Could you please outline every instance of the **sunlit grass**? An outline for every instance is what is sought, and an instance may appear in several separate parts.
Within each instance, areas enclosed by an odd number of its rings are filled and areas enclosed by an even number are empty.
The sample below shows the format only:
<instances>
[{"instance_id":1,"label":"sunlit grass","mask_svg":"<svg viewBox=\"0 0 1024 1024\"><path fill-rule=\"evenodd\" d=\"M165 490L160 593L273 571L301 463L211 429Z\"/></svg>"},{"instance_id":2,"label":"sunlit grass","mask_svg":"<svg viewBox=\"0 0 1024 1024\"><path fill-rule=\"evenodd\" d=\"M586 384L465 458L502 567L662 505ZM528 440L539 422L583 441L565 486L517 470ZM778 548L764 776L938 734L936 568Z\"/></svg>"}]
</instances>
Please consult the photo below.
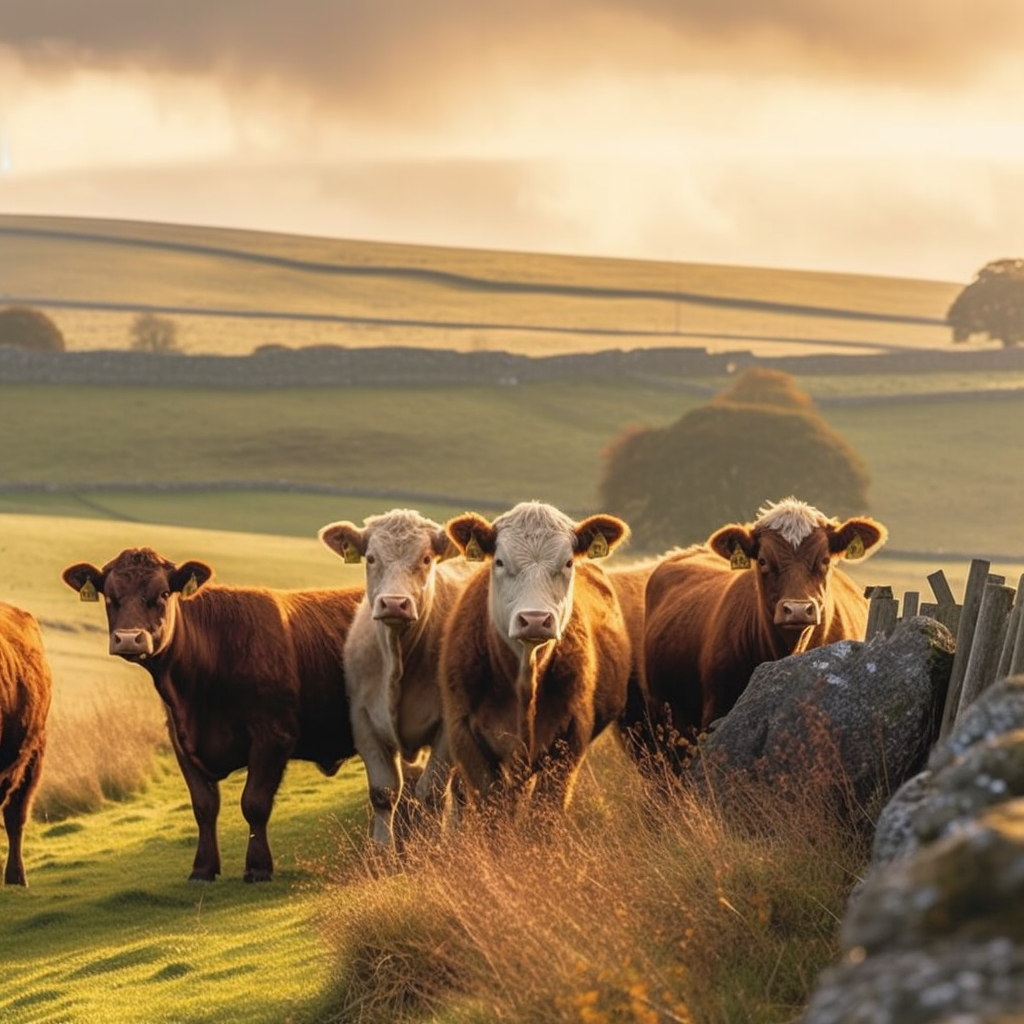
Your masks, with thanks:
<instances>
[{"instance_id":1,"label":"sunlit grass","mask_svg":"<svg viewBox=\"0 0 1024 1024\"><path fill-rule=\"evenodd\" d=\"M332 973L340 1005L330 1020L393 1023L409 1021L479 1022L500 1020L719 1024L788 1021L800 1011L819 970L836 956L838 923L846 895L864 863L865 847L817 802L779 805L766 793L721 812L705 799L678 792L663 801L651 796L611 742L604 742L572 814L546 834L507 824L480 829L470 827L414 849L396 874L381 878L372 861L324 869L330 883L321 916L336 958Z\"/></svg>"}]
</instances>

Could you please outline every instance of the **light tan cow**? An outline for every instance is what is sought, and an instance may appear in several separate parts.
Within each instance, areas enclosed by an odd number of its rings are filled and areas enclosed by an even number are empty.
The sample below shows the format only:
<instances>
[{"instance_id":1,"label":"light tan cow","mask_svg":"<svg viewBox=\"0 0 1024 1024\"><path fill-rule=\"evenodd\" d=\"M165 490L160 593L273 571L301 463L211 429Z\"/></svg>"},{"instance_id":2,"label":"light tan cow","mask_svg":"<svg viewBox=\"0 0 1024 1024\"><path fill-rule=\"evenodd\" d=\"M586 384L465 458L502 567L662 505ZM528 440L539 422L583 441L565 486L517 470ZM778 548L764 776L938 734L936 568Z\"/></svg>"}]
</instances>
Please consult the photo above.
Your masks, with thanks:
<instances>
[{"instance_id":1,"label":"light tan cow","mask_svg":"<svg viewBox=\"0 0 1024 1024\"><path fill-rule=\"evenodd\" d=\"M451 769L441 712L437 675L442 635L447 616L472 567L463 560L441 561L455 552L442 526L413 510L397 509L365 519L362 527L346 521L332 523L319 530L320 540L348 562L366 561L366 594L356 614L345 648L345 672L355 746L365 764L374 819L372 838L389 847L394 845L394 813L404 784L402 758L413 762L425 748L430 748L426 766L415 786L417 799L440 812Z\"/></svg>"},{"instance_id":2,"label":"light tan cow","mask_svg":"<svg viewBox=\"0 0 1024 1024\"><path fill-rule=\"evenodd\" d=\"M578 523L554 507L540 502L523 502L491 522L472 512L448 521L448 534L467 558L488 559L487 570L470 578L451 615L442 654L441 691L452 754L466 785L466 799L472 804L488 803L512 814L529 798L546 814L568 806L581 762L591 741L623 712L630 666L630 648L622 612L606 573L589 559L604 557L629 534L625 523L610 515L593 515Z\"/></svg>"}]
</instances>

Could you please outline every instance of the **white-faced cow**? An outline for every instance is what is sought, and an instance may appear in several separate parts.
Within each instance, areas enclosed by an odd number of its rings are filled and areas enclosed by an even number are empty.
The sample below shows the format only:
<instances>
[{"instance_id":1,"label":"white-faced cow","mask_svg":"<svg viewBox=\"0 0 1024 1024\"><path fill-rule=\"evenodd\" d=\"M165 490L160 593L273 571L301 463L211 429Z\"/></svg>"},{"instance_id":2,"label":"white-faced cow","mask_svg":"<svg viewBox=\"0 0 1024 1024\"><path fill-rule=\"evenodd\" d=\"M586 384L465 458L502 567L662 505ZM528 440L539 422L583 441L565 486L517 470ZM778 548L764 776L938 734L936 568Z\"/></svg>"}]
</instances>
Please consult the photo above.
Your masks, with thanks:
<instances>
[{"instance_id":1,"label":"white-faced cow","mask_svg":"<svg viewBox=\"0 0 1024 1024\"><path fill-rule=\"evenodd\" d=\"M653 720L689 739L732 708L758 664L844 639L862 639L865 633L868 605L859 588L837 565L842 558L862 558L882 546L888 531L873 519L858 516L841 523L800 500L789 498L762 506L754 523L724 525L706 543L666 556L651 575L646 589L645 672L649 711Z\"/></svg>"},{"instance_id":2,"label":"white-faced cow","mask_svg":"<svg viewBox=\"0 0 1024 1024\"><path fill-rule=\"evenodd\" d=\"M393 818L403 785L402 759L413 761L428 747L429 757L416 785L416 798L440 814L451 770L438 690L438 663L446 620L472 566L462 559L443 561L456 552L442 526L413 510L399 509L365 519L363 527L345 521L324 526L318 535L325 544L348 562L366 561L366 593L351 627L345 649L345 670L355 746L364 761L374 816L373 838L388 847L394 844Z\"/></svg>"},{"instance_id":3,"label":"white-faced cow","mask_svg":"<svg viewBox=\"0 0 1024 1024\"><path fill-rule=\"evenodd\" d=\"M528 501L490 521L472 512L454 518L446 524L447 533L468 559L490 559L490 569L471 576L452 613L442 650L441 687L450 747L471 803L486 801L512 808L530 794L549 811L567 806L587 745L623 711L630 668L630 646L618 600L603 570L586 559L605 556L629 534L625 523L609 515L594 515L577 523L551 505Z\"/></svg>"},{"instance_id":4,"label":"white-faced cow","mask_svg":"<svg viewBox=\"0 0 1024 1024\"><path fill-rule=\"evenodd\" d=\"M355 752L350 728L343 669L344 644L364 588L292 591L207 585L213 570L202 561L171 562L149 548L126 549L100 569L86 562L65 568L62 578L86 600L105 599L111 653L147 669L166 708L171 743L189 790L199 835L191 879L212 881L221 870L216 828L220 799L218 782L237 769L248 768L240 806L250 829L244 872L245 881L270 880L273 868L266 828L277 790L289 759L309 760L331 775Z\"/></svg>"},{"instance_id":5,"label":"white-faced cow","mask_svg":"<svg viewBox=\"0 0 1024 1024\"><path fill-rule=\"evenodd\" d=\"M46 743L46 723L51 700L52 684L38 624L32 614L0 601L0 801L8 843L4 880L5 884L26 886L26 878L22 853L23 834L34 792L38 784Z\"/></svg>"}]
</instances>

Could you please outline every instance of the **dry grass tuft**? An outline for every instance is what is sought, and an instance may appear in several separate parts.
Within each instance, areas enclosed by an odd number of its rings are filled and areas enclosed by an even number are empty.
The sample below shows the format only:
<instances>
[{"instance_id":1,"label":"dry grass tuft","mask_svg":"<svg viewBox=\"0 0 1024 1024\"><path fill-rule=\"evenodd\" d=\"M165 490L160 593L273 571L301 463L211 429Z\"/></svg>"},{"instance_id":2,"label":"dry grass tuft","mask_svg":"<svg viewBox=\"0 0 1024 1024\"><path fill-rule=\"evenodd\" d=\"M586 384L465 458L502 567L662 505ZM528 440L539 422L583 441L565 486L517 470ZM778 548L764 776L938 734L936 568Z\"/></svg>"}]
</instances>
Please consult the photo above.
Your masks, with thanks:
<instances>
[{"instance_id":1,"label":"dry grass tuft","mask_svg":"<svg viewBox=\"0 0 1024 1024\"><path fill-rule=\"evenodd\" d=\"M95 811L107 800L123 800L144 789L155 773L157 753L169 745L164 721L150 694L118 696L103 691L69 705L55 704L49 716L47 748L41 782L33 806L33 814L38 819L56 821L73 815Z\"/></svg>"},{"instance_id":2,"label":"dry grass tuft","mask_svg":"<svg viewBox=\"0 0 1024 1024\"><path fill-rule=\"evenodd\" d=\"M820 805L787 803L781 814L768 792L731 793L728 814L674 785L653 794L610 741L593 754L571 815L548 828L469 823L443 836L421 833L387 874L371 851L323 871L326 883L322 924L336 958L337 1020L371 1024L439 1020L450 1022L514 1021L653 1024L787 1021L799 1012L819 970L835 958L838 917L866 854L862 845Z\"/></svg>"}]
</instances>

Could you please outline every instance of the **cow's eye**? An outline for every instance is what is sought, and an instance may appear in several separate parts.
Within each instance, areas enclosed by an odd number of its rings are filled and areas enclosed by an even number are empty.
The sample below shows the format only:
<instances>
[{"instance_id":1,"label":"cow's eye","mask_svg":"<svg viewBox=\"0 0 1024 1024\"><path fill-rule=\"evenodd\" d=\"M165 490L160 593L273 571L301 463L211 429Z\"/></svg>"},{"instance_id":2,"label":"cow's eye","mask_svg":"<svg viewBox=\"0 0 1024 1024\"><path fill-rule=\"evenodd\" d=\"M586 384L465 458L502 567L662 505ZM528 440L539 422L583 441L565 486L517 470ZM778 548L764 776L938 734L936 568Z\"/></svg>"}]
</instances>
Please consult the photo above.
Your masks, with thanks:
<instances>
[{"instance_id":1,"label":"cow's eye","mask_svg":"<svg viewBox=\"0 0 1024 1024\"><path fill-rule=\"evenodd\" d=\"M574 559L570 557L565 564L565 569L572 569L574 565Z\"/></svg>"},{"instance_id":2,"label":"cow's eye","mask_svg":"<svg viewBox=\"0 0 1024 1024\"><path fill-rule=\"evenodd\" d=\"M767 560L763 557L758 557L758 566L762 569L767 569Z\"/></svg>"},{"instance_id":3,"label":"cow's eye","mask_svg":"<svg viewBox=\"0 0 1024 1024\"><path fill-rule=\"evenodd\" d=\"M494 562L495 567L500 568L504 568L504 563L502 559L496 558Z\"/></svg>"},{"instance_id":4,"label":"cow's eye","mask_svg":"<svg viewBox=\"0 0 1024 1024\"><path fill-rule=\"evenodd\" d=\"M426 555L423 557L422 564L425 566L430 566L433 560L431 555Z\"/></svg>"},{"instance_id":5,"label":"cow's eye","mask_svg":"<svg viewBox=\"0 0 1024 1024\"><path fill-rule=\"evenodd\" d=\"M375 564L376 560L375 556L369 554L366 559L368 565L371 565Z\"/></svg>"}]
</instances>

